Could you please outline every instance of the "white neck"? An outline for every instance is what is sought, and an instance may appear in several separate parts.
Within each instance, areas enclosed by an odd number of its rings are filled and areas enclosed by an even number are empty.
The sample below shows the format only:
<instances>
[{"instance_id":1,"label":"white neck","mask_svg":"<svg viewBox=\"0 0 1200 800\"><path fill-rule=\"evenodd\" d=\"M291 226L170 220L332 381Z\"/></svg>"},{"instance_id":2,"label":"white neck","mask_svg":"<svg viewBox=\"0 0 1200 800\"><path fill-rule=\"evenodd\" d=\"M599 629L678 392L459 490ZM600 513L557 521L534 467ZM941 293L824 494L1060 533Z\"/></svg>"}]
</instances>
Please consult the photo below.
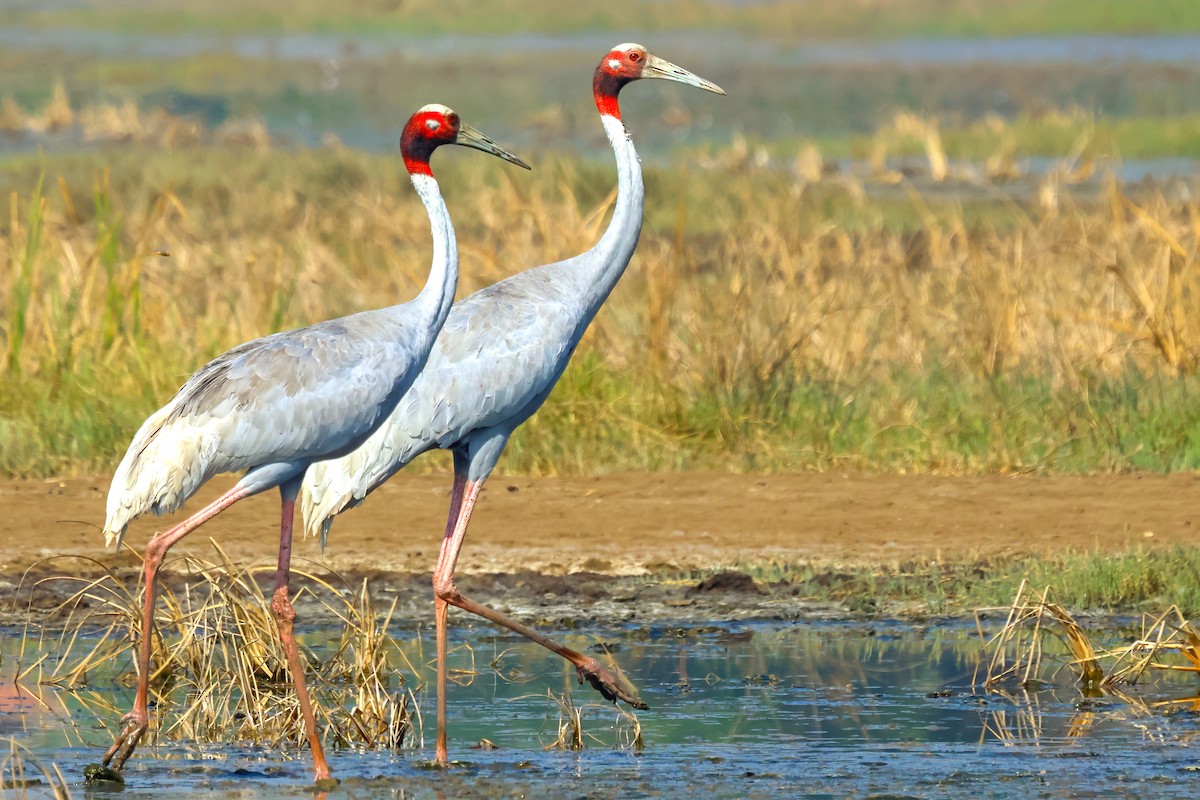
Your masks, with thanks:
<instances>
[{"instance_id":1,"label":"white neck","mask_svg":"<svg viewBox=\"0 0 1200 800\"><path fill-rule=\"evenodd\" d=\"M429 216L433 246L432 264L426 284L416 298L412 302L428 315L433 328L438 330L445 320L453 301L458 279L458 255L454 230L437 182L432 176L420 174L410 174L411 180Z\"/></svg>"},{"instance_id":2,"label":"white neck","mask_svg":"<svg viewBox=\"0 0 1200 800\"><path fill-rule=\"evenodd\" d=\"M644 206L644 191L640 162L632 142L622 122L614 117L602 114L601 121L613 149L616 160L618 177L618 191L613 215L605 232L595 246L583 256L588 274L588 282L583 299L588 310L585 326L607 297L625 270L636 248L640 236Z\"/></svg>"}]
</instances>

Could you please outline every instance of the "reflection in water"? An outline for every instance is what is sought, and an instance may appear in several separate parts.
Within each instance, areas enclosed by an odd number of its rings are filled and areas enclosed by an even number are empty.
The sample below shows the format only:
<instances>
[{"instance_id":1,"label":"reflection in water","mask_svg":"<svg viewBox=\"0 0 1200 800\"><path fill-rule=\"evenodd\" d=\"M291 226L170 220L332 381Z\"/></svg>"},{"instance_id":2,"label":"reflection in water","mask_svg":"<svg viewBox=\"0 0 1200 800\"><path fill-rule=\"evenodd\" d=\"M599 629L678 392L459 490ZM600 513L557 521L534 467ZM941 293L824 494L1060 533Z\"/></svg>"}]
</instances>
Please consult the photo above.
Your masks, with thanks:
<instances>
[{"instance_id":1,"label":"reflection in water","mask_svg":"<svg viewBox=\"0 0 1200 800\"><path fill-rule=\"evenodd\" d=\"M702 786L711 797L790 797L802 786L812 795L861 796L880 791L955 796L1026 797L1031 792L1069 792L1086 782L1114 782L1135 797L1150 783L1156 796L1185 796L1194 791L1192 742L1197 733L1193 680L1166 673L1133 690L1086 698L1067 684L1036 691L975 692L971 687L981 649L979 636L963 628L920 629L902 625L797 625L683 630L662 626L574 637L573 647L613 651L652 707L638 715L644 751L632 746L632 718L576 685L573 671L533 645L476 629L450 656L457 683L449 691L451 755L462 763L444 772L428 770L426 751L336 752L333 765L344 783L332 797L421 796L472 794L613 797ZM210 797L236 789L248 796L292 796L308 780L306 754L298 747L211 746L165 741L130 765L127 796ZM41 758L54 760L69 775L78 775L106 736L87 707L98 693L119 709L126 689L111 675L92 675L87 692L32 686L25 695L8 683L0 693L0 724ZM416 636L402 645L409 663L428 673L410 677L410 685L429 683L428 644ZM582 752L550 748L576 737L562 726L577 718ZM316 630L307 637L315 651L338 638L336 631ZM422 709L431 708L433 697L422 687L416 693ZM19 637L4 637L5 650ZM180 710L164 709L165 721Z\"/></svg>"}]
</instances>

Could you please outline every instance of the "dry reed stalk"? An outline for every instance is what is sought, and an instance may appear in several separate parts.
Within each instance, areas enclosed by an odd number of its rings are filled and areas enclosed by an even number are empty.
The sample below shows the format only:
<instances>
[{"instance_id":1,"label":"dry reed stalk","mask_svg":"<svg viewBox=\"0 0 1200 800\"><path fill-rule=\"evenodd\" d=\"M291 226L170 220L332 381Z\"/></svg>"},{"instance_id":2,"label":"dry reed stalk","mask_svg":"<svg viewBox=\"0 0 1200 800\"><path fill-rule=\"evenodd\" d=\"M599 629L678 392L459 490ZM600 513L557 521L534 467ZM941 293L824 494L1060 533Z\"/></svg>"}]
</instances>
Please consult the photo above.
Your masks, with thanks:
<instances>
[{"instance_id":1,"label":"dry reed stalk","mask_svg":"<svg viewBox=\"0 0 1200 800\"><path fill-rule=\"evenodd\" d=\"M215 542L216 562L189 557L179 560L189 578L181 589L163 588L157 607L151 688L159 725L152 725L152 736L204 742L244 741L303 744L304 728L261 577L273 573L273 566L238 566ZM339 643L320 659L305 651L315 710L327 736L340 745L392 749L402 746L412 731L413 698L391 666L399 647L388 632L395 606L379 618L365 583L347 597L328 581L296 569L292 574L305 585L294 596L299 603L311 593L329 615L341 622ZM23 668L21 675L40 684L70 688L88 711L115 719L120 713L87 689L100 673L124 673L140 635L140 593L128 590L113 572L95 580L47 579L79 583L80 587L55 610L62 627L56 642L49 639L43 626L36 639L25 635L44 657ZM105 634L97 640L92 635L99 625Z\"/></svg>"},{"instance_id":2,"label":"dry reed stalk","mask_svg":"<svg viewBox=\"0 0 1200 800\"><path fill-rule=\"evenodd\" d=\"M0 792L6 798L17 800L29 800L29 798L54 798L54 800L69 800L72 796L69 783L56 764L51 763L48 767L39 762L26 747L13 739L9 738L2 740L8 744L8 752L0 757Z\"/></svg>"},{"instance_id":3,"label":"dry reed stalk","mask_svg":"<svg viewBox=\"0 0 1200 800\"><path fill-rule=\"evenodd\" d=\"M1160 351L1168 367L1178 372L1193 372L1200 363L1200 323L1197 319L1197 243L1187 248L1151 214L1120 193L1114 186L1110 190L1114 223L1124 228L1126 210L1134 217L1140 228L1148 232L1150 240L1160 243L1158 251L1149 263L1135 255L1130 244L1132 236L1118 237L1116 259L1112 269L1129 297L1141 314L1154 346Z\"/></svg>"},{"instance_id":4,"label":"dry reed stalk","mask_svg":"<svg viewBox=\"0 0 1200 800\"><path fill-rule=\"evenodd\" d=\"M1143 617L1141 638L1118 651L1118 664L1124 664L1114 671L1110 679L1113 683L1135 684L1145 676L1149 670L1190 673L1200 678L1200 634L1177 606L1173 606L1156 617ZM1199 704L1196 699L1190 697L1156 703L1155 705ZM1182 664L1166 662L1162 659L1172 653L1183 660Z\"/></svg>"},{"instance_id":5,"label":"dry reed stalk","mask_svg":"<svg viewBox=\"0 0 1200 800\"><path fill-rule=\"evenodd\" d=\"M557 694L551 690L547 690L547 697L558 707L557 738L549 744L544 746L545 750L558 749L568 749L576 752L584 749L583 708L575 705L570 692Z\"/></svg>"},{"instance_id":6,"label":"dry reed stalk","mask_svg":"<svg viewBox=\"0 0 1200 800\"><path fill-rule=\"evenodd\" d=\"M1015 681L1022 687L1040 685L1053 677L1043 675L1042 661L1045 655L1043 641L1045 633L1053 634L1062 642L1071 658L1065 663L1076 672L1080 684L1087 690L1100 686L1106 678L1097 653L1084 631L1064 608L1050 599L1051 590L1047 587L1041 594L1027 599L1028 585L1023 580L1009 609L1005 625L986 643L985 650L993 651L981 686L990 691L1008 681ZM1048 629L1044 624L1047 619L1057 624Z\"/></svg>"},{"instance_id":7,"label":"dry reed stalk","mask_svg":"<svg viewBox=\"0 0 1200 800\"><path fill-rule=\"evenodd\" d=\"M792 173L801 186L821 181L824 175L825 163L820 151L813 142L805 142L799 149L795 158L792 163Z\"/></svg>"},{"instance_id":8,"label":"dry reed stalk","mask_svg":"<svg viewBox=\"0 0 1200 800\"><path fill-rule=\"evenodd\" d=\"M1012 605L1008 609L1005 625L985 644L985 650L992 650L983 681L976 675L975 682L988 691L1002 691L1003 684L1016 680L1020 686L1038 685L1054 677L1044 676L1042 640L1047 632L1059 639L1070 657L1065 663L1074 671L1085 694L1099 693L1117 697L1131 707L1137 706L1149 714L1149 707L1145 702L1125 695L1116 687L1137 684L1152 670L1189 673L1200 677L1200 635L1176 605L1159 615L1144 617L1138 641L1098 652L1084 630L1064 608L1051 600L1048 589L1030 599L1026 584L1022 583ZM1186 698L1157 702L1152 706L1193 705L1200 709L1200 698ZM1165 662L1162 657L1172 653L1183 659L1183 664ZM1054 621L1054 627L1042 627L1043 620Z\"/></svg>"},{"instance_id":9,"label":"dry reed stalk","mask_svg":"<svg viewBox=\"0 0 1200 800\"><path fill-rule=\"evenodd\" d=\"M554 740L543 746L547 750L556 749L583 750L590 743L598 746L632 750L640 753L645 747L639 717L634 713L618 706L603 704L593 704L575 705L571 688L566 688L560 694L548 689L546 695L557 709ZM590 712L595 714L616 713L612 725L605 729L605 737L584 728L584 717ZM572 671L566 677L568 685L574 675Z\"/></svg>"}]
</instances>

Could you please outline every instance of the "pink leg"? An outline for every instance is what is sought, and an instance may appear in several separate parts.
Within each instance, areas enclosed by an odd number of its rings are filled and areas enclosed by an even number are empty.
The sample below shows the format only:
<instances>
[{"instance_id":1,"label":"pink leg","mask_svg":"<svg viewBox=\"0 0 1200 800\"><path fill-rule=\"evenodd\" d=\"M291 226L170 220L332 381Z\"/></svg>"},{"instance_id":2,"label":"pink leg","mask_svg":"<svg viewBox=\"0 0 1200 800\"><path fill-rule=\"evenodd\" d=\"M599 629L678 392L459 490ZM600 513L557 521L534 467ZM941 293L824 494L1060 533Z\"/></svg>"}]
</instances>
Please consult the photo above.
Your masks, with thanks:
<instances>
[{"instance_id":1,"label":"pink leg","mask_svg":"<svg viewBox=\"0 0 1200 800\"><path fill-rule=\"evenodd\" d=\"M437 660L437 712L436 763L447 764L446 697L447 669L446 665L447 649L447 628L448 606L445 600L435 592L435 613ZM461 513L466 485L466 475L456 468L448 520L439 563L445 558L446 547L457 524Z\"/></svg>"},{"instance_id":2,"label":"pink leg","mask_svg":"<svg viewBox=\"0 0 1200 800\"><path fill-rule=\"evenodd\" d=\"M305 681L303 664L300 658L294 634L295 612L289 598L290 566L295 499L299 483L281 486L282 504L279 554L272 605L272 610L286 655L294 686L301 708L314 764L314 781L318 783L332 781L331 774L323 751Z\"/></svg>"},{"instance_id":3,"label":"pink leg","mask_svg":"<svg viewBox=\"0 0 1200 800\"><path fill-rule=\"evenodd\" d=\"M103 757L102 764L117 771L121 770L136 748L148 727L148 696L152 639L154 635L153 621L157 573L168 550L178 542L205 522L250 493L248 490L235 487L192 516L168 531L155 534L148 543L144 559L145 589L142 632L138 660L138 686L133 709L122 718L123 728Z\"/></svg>"},{"instance_id":4,"label":"pink leg","mask_svg":"<svg viewBox=\"0 0 1200 800\"><path fill-rule=\"evenodd\" d=\"M445 679L445 621L449 604L485 618L530 640L563 657L576 667L581 683L586 680L607 699L613 702L620 700L639 710L648 708L633 688L603 667L593 658L558 644L530 628L463 596L456 588L453 578L458 557L483 480L469 481L456 470L455 483L447 529L433 578L438 641L438 721L437 762L446 763L446 749L444 701Z\"/></svg>"}]
</instances>

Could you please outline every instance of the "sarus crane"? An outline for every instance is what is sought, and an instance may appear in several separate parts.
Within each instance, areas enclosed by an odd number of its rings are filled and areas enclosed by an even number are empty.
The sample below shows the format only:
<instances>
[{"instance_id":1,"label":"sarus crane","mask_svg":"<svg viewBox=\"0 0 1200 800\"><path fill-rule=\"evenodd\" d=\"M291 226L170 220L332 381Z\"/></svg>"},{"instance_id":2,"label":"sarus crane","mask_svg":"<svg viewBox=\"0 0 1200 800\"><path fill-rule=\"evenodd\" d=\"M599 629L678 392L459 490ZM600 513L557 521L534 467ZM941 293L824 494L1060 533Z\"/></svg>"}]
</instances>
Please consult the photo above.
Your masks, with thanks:
<instances>
[{"instance_id":1,"label":"sarus crane","mask_svg":"<svg viewBox=\"0 0 1200 800\"><path fill-rule=\"evenodd\" d=\"M458 276L458 253L450 216L430 167L430 155L441 145L457 144L481 150L528 169L523 161L465 123L450 108L435 104L423 107L407 121L400 142L401 154L414 187L429 216L433 242L432 266L425 286L411 302L360 313L253 340L220 355L191 376L171 400L142 424L116 471L107 496L106 542L119 545L130 521L149 510L157 514L174 512L214 474L248 470L235 486L173 528L153 535L144 556L145 593L135 703L100 765L89 769L89 778L110 778L121 770L148 728L148 690L157 574L168 550L200 525L243 498L278 486L282 499L279 552L272 608L304 719L317 782L331 778L317 730L293 631L295 613L288 595L295 503L303 476L315 461L349 454L386 420L424 365L453 302Z\"/></svg>"},{"instance_id":2,"label":"sarus crane","mask_svg":"<svg viewBox=\"0 0 1200 800\"><path fill-rule=\"evenodd\" d=\"M424 369L383 426L353 453L314 465L303 481L301 503L306 534L319 536L324 547L334 516L354 506L420 454L438 448L452 450L454 475L449 515L433 579L437 646L437 717L436 762L447 762L445 711L448 605L482 616L557 653L575 666L581 683L585 679L609 701L621 700L637 708L647 708L634 689L591 657L553 642L532 629L464 596L456 587L453 574L477 497L515 429L531 417L546 400L587 328L625 270L637 246L643 218L644 192L639 158L621 118L617 95L626 84L641 79L669 79L723 95L722 88L648 52L642 45L627 43L616 46L601 59L593 78L594 99L617 162L618 193L610 224L595 246L576 257L524 271L481 290L454 305Z\"/></svg>"}]
</instances>

